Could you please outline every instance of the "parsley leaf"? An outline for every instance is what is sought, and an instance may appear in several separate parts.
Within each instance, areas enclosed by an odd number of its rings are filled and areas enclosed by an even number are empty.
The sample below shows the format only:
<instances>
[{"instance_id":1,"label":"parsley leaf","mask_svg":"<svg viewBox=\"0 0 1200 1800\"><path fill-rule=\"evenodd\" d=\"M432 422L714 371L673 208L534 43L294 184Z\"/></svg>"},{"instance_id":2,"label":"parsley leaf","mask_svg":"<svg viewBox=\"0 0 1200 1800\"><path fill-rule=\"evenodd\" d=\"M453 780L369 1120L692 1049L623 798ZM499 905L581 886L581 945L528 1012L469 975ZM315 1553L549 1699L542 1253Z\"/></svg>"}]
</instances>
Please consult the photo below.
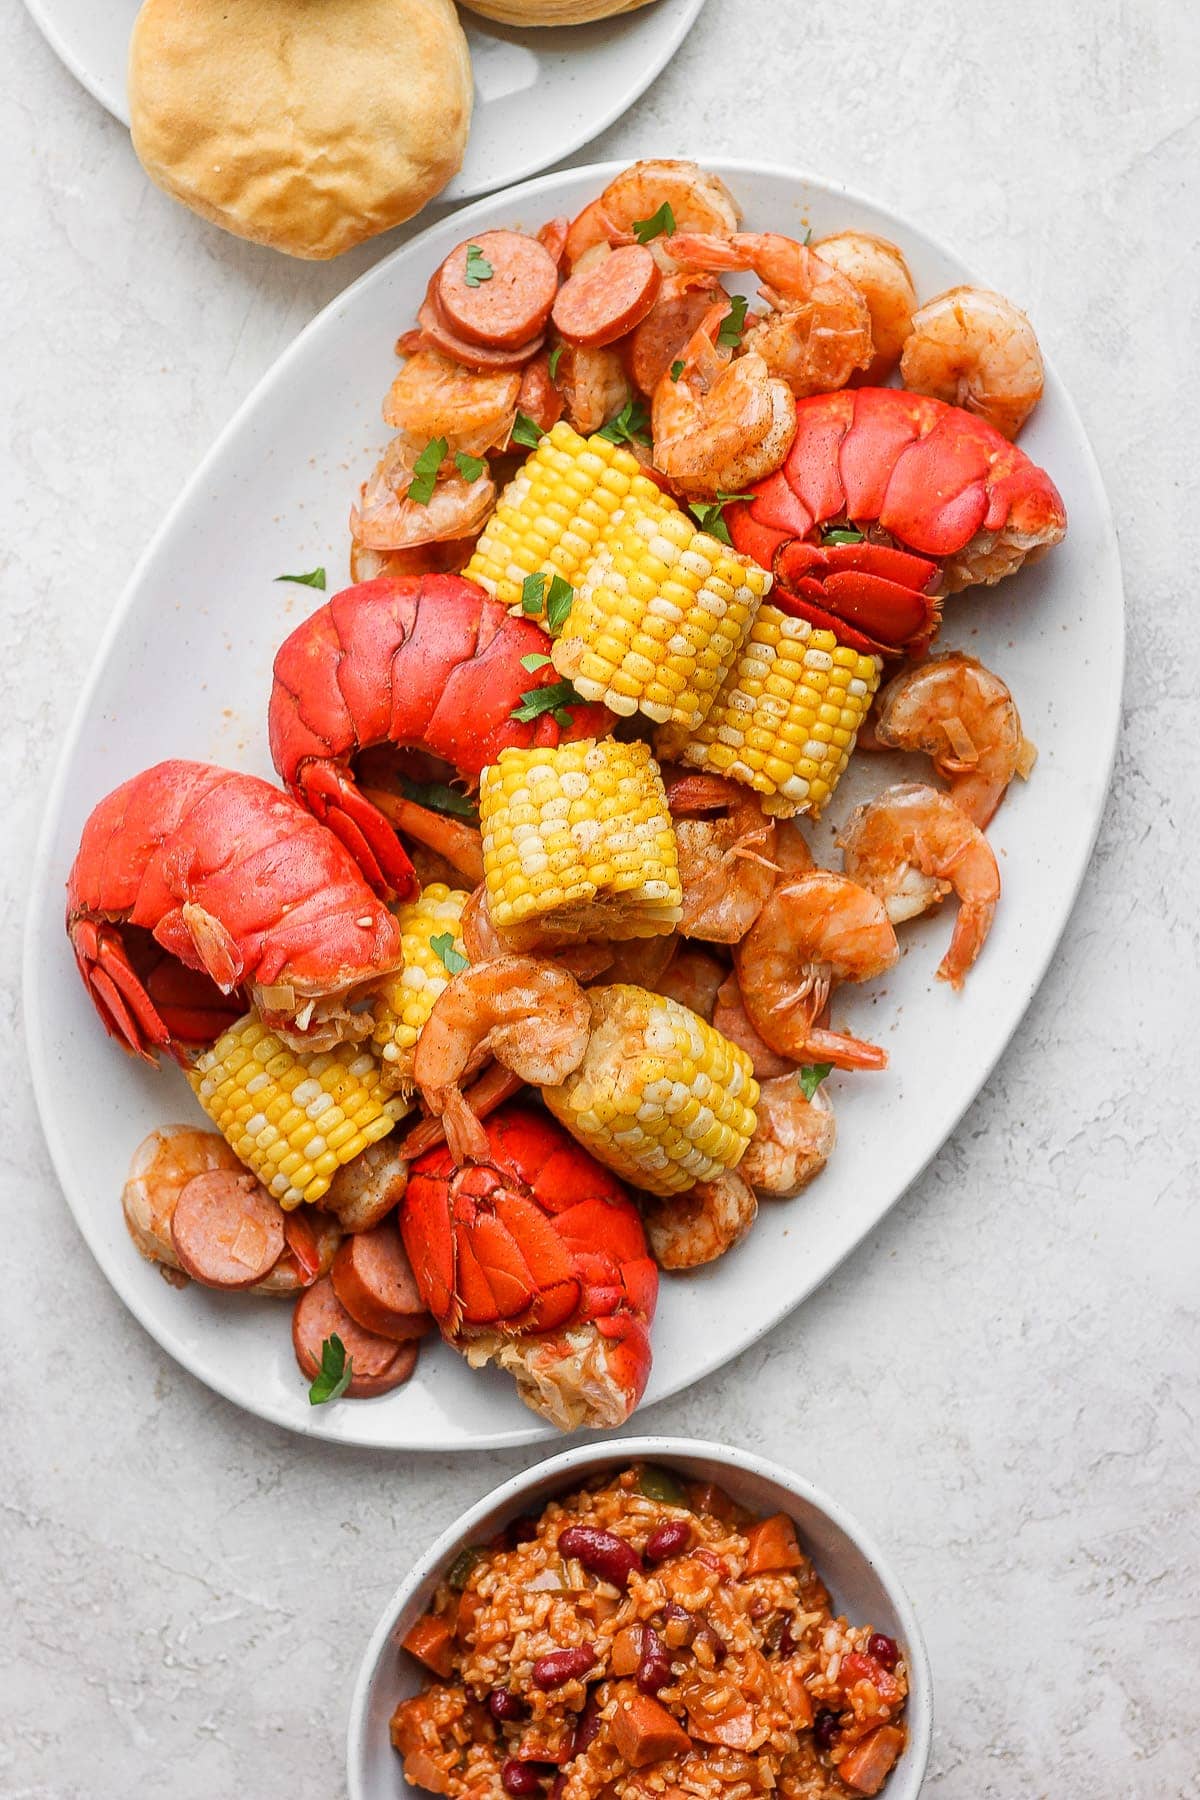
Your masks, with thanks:
<instances>
[{"instance_id":1,"label":"parsley leaf","mask_svg":"<svg viewBox=\"0 0 1200 1800\"><path fill-rule=\"evenodd\" d=\"M633 221L632 228L638 242L644 245L657 236L674 234L676 227L676 221L669 202L664 201L653 215L646 219Z\"/></svg>"},{"instance_id":2,"label":"parsley leaf","mask_svg":"<svg viewBox=\"0 0 1200 1800\"><path fill-rule=\"evenodd\" d=\"M467 246L464 280L467 286L473 288L478 287L482 282L492 279L495 270L483 255L478 245L472 243Z\"/></svg>"},{"instance_id":3,"label":"parsley leaf","mask_svg":"<svg viewBox=\"0 0 1200 1800\"><path fill-rule=\"evenodd\" d=\"M459 450L455 456L455 463L459 473L463 479L469 482L475 482L483 472L485 465L484 460Z\"/></svg>"},{"instance_id":4,"label":"parsley leaf","mask_svg":"<svg viewBox=\"0 0 1200 1800\"><path fill-rule=\"evenodd\" d=\"M525 655L520 658L521 665L528 673L533 673L551 663L551 658L547 654L534 652Z\"/></svg>"},{"instance_id":5,"label":"parsley leaf","mask_svg":"<svg viewBox=\"0 0 1200 1800\"><path fill-rule=\"evenodd\" d=\"M803 237L801 241L804 246L810 245L812 238L812 229L810 225L806 229Z\"/></svg>"},{"instance_id":6,"label":"parsley leaf","mask_svg":"<svg viewBox=\"0 0 1200 1800\"><path fill-rule=\"evenodd\" d=\"M582 704L581 699L570 681L564 680L523 692L520 705L512 709L510 716L519 722L528 722L550 712L557 723L566 728L573 722L572 715L565 709L569 703Z\"/></svg>"},{"instance_id":7,"label":"parsley leaf","mask_svg":"<svg viewBox=\"0 0 1200 1800\"><path fill-rule=\"evenodd\" d=\"M709 503L690 503L690 508L702 530L707 532L721 542L732 547L729 531L723 516L724 507L731 502L752 500L757 496L747 493L732 493L718 490L716 500Z\"/></svg>"},{"instance_id":8,"label":"parsley leaf","mask_svg":"<svg viewBox=\"0 0 1200 1800\"><path fill-rule=\"evenodd\" d=\"M545 433L536 422L523 412L518 409L510 435L510 441L526 447L536 449Z\"/></svg>"},{"instance_id":9,"label":"parsley leaf","mask_svg":"<svg viewBox=\"0 0 1200 1800\"><path fill-rule=\"evenodd\" d=\"M558 365L565 346L560 343L550 353L548 360L548 371L551 382L555 381Z\"/></svg>"},{"instance_id":10,"label":"parsley leaf","mask_svg":"<svg viewBox=\"0 0 1200 1800\"><path fill-rule=\"evenodd\" d=\"M307 573L291 574L282 574L273 579L277 582L285 582L306 585L322 591L326 590L326 572L324 566L320 566Z\"/></svg>"},{"instance_id":11,"label":"parsley leaf","mask_svg":"<svg viewBox=\"0 0 1200 1800\"><path fill-rule=\"evenodd\" d=\"M615 444L635 440L650 443L650 420L645 407L639 399L631 397L622 410L614 419L600 429L598 435Z\"/></svg>"},{"instance_id":12,"label":"parsley leaf","mask_svg":"<svg viewBox=\"0 0 1200 1800\"><path fill-rule=\"evenodd\" d=\"M446 784L437 782L420 782L401 776L399 782L400 788L404 798L428 810L478 823L479 815L477 805L469 796Z\"/></svg>"},{"instance_id":13,"label":"parsley leaf","mask_svg":"<svg viewBox=\"0 0 1200 1800\"><path fill-rule=\"evenodd\" d=\"M439 958L451 976L461 973L470 966L468 958L454 948L454 938L452 932L447 932L432 936L429 940L430 947Z\"/></svg>"},{"instance_id":14,"label":"parsley leaf","mask_svg":"<svg viewBox=\"0 0 1200 1800\"><path fill-rule=\"evenodd\" d=\"M833 1065L828 1063L801 1066L797 1074L797 1082L806 1100L811 1101L819 1087L832 1071Z\"/></svg>"},{"instance_id":15,"label":"parsley leaf","mask_svg":"<svg viewBox=\"0 0 1200 1800\"><path fill-rule=\"evenodd\" d=\"M436 483L438 471L447 454L448 446L445 436L429 441L413 465L413 477L405 498L415 503L427 506L432 497Z\"/></svg>"},{"instance_id":16,"label":"parsley leaf","mask_svg":"<svg viewBox=\"0 0 1200 1800\"><path fill-rule=\"evenodd\" d=\"M547 578L545 572L536 572L525 577L522 583L521 605L524 615L539 616L542 610L543 597Z\"/></svg>"},{"instance_id":17,"label":"parsley leaf","mask_svg":"<svg viewBox=\"0 0 1200 1800\"><path fill-rule=\"evenodd\" d=\"M545 604L546 622L551 635L557 636L565 624L571 610L575 596L573 588L557 571L552 577Z\"/></svg>"},{"instance_id":18,"label":"parsley leaf","mask_svg":"<svg viewBox=\"0 0 1200 1800\"><path fill-rule=\"evenodd\" d=\"M718 347L726 347L736 349L740 344L743 332L748 304L747 297L740 295L733 295L730 300L730 311L722 321L716 341Z\"/></svg>"},{"instance_id":19,"label":"parsley leaf","mask_svg":"<svg viewBox=\"0 0 1200 1800\"><path fill-rule=\"evenodd\" d=\"M314 1406L338 1399L347 1391L353 1375L353 1359L347 1355L342 1339L335 1333L323 1340L320 1368L309 1389L310 1404Z\"/></svg>"},{"instance_id":20,"label":"parsley leaf","mask_svg":"<svg viewBox=\"0 0 1200 1800\"><path fill-rule=\"evenodd\" d=\"M822 544L851 545L863 542L863 533L855 528L851 527L837 527L824 530L822 534Z\"/></svg>"},{"instance_id":21,"label":"parsley leaf","mask_svg":"<svg viewBox=\"0 0 1200 1800\"><path fill-rule=\"evenodd\" d=\"M684 360L680 359L673 362L670 367L670 376L673 381L678 381L684 370L685 365Z\"/></svg>"}]
</instances>

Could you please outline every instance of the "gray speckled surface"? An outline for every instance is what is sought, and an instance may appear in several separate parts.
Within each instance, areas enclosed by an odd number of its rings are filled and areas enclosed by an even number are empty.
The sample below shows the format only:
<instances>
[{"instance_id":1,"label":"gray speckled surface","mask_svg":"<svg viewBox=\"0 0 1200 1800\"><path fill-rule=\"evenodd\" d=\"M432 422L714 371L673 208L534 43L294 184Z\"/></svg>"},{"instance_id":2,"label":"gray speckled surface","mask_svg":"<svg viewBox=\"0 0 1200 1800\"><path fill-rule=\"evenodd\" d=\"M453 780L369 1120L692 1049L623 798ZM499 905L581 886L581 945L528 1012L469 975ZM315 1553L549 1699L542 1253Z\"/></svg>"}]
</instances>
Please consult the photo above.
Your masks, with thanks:
<instances>
[{"instance_id":1,"label":"gray speckled surface","mask_svg":"<svg viewBox=\"0 0 1200 1800\"><path fill-rule=\"evenodd\" d=\"M1196 528L1200 32L1185 0L906 4L712 0L676 63L624 120L578 159L714 149L797 162L880 196L944 238L1030 310L1091 431L1121 532L1131 618L1125 728L1099 849L1056 966L999 1069L941 1156L880 1230L796 1316L718 1377L643 1418L645 1427L729 1437L789 1462L842 1495L891 1548L925 1624L939 1703L930 1797L1197 1795L1196 1254L1197 755L1194 725ZM146 186L122 131L60 69L19 8L0 19L7 97L0 124L8 181L1 266L8 406L0 777L8 794L2 893L6 1365L1 1480L0 1791L16 1800L208 1799L236 1793L322 1800L340 1795L344 1705L367 1631L409 1557L463 1505L535 1452L446 1460L334 1454L248 1420L172 1366L107 1290L66 1213L37 1126L23 1061L17 971L27 869L56 744L111 606L143 542L218 427L297 328L388 242L329 266L296 265L218 235Z\"/></svg>"}]
</instances>

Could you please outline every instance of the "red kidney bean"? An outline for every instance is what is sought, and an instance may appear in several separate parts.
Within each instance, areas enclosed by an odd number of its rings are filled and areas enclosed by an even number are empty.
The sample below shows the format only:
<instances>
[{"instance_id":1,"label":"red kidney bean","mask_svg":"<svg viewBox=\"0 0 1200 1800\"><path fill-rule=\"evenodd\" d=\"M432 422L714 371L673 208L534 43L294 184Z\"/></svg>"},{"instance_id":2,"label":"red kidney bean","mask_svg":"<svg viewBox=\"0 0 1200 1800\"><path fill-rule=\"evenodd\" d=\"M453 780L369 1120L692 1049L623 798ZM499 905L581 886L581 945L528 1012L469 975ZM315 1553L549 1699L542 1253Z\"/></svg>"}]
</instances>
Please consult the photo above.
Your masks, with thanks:
<instances>
[{"instance_id":1,"label":"red kidney bean","mask_svg":"<svg viewBox=\"0 0 1200 1800\"><path fill-rule=\"evenodd\" d=\"M899 1651L896 1642L885 1634L875 1633L868 1638L867 1651L871 1658L889 1672L894 1669L899 1659Z\"/></svg>"},{"instance_id":2,"label":"red kidney bean","mask_svg":"<svg viewBox=\"0 0 1200 1800\"><path fill-rule=\"evenodd\" d=\"M543 1765L509 1757L503 1764L501 1770L501 1782L506 1792L523 1800L528 1796L540 1795L543 1783L548 1775Z\"/></svg>"},{"instance_id":3,"label":"red kidney bean","mask_svg":"<svg viewBox=\"0 0 1200 1800\"><path fill-rule=\"evenodd\" d=\"M711 1654L714 1666L719 1666L727 1657L727 1647L719 1634L706 1621L697 1625L692 1641L693 1649L702 1644L707 1646Z\"/></svg>"},{"instance_id":4,"label":"red kidney bean","mask_svg":"<svg viewBox=\"0 0 1200 1800\"><path fill-rule=\"evenodd\" d=\"M642 1569L642 1559L631 1546L611 1532L593 1526L569 1526L560 1532L557 1542L560 1554L579 1561L589 1572L622 1588L626 1586L632 1573Z\"/></svg>"},{"instance_id":5,"label":"red kidney bean","mask_svg":"<svg viewBox=\"0 0 1200 1800\"><path fill-rule=\"evenodd\" d=\"M595 1739L600 1729L601 1720L599 1707L594 1698L590 1698L579 1716L571 1744L568 1760L572 1760L583 1753Z\"/></svg>"},{"instance_id":6,"label":"red kidney bean","mask_svg":"<svg viewBox=\"0 0 1200 1800\"><path fill-rule=\"evenodd\" d=\"M666 1622L682 1627L682 1642L687 1645L693 1641L697 1622L691 1613L679 1603L672 1601L667 1603L664 1609L664 1618Z\"/></svg>"},{"instance_id":7,"label":"red kidney bean","mask_svg":"<svg viewBox=\"0 0 1200 1800\"><path fill-rule=\"evenodd\" d=\"M576 1647L557 1649L535 1660L531 1672L532 1683L542 1691L552 1691L564 1685L569 1681L582 1678L595 1664L595 1653L591 1644Z\"/></svg>"},{"instance_id":8,"label":"red kidney bean","mask_svg":"<svg viewBox=\"0 0 1200 1800\"><path fill-rule=\"evenodd\" d=\"M828 1752L832 1747L838 1732L839 1716L836 1712L826 1709L822 1709L816 1713L812 1729L814 1742L818 1750Z\"/></svg>"},{"instance_id":9,"label":"red kidney bean","mask_svg":"<svg viewBox=\"0 0 1200 1800\"><path fill-rule=\"evenodd\" d=\"M488 1698L489 1711L496 1720L503 1723L522 1721L527 1717L528 1709L525 1703L514 1693L502 1687L490 1691Z\"/></svg>"},{"instance_id":10,"label":"red kidney bean","mask_svg":"<svg viewBox=\"0 0 1200 1800\"><path fill-rule=\"evenodd\" d=\"M652 1564L657 1564L682 1552L691 1542L691 1524L684 1520L669 1520L658 1526L651 1534L647 1541L644 1552L645 1560Z\"/></svg>"},{"instance_id":11,"label":"red kidney bean","mask_svg":"<svg viewBox=\"0 0 1200 1800\"><path fill-rule=\"evenodd\" d=\"M642 1632L640 1661L636 1674L636 1685L643 1694L654 1695L672 1680L671 1659L666 1647L658 1635L650 1625L643 1625Z\"/></svg>"},{"instance_id":12,"label":"red kidney bean","mask_svg":"<svg viewBox=\"0 0 1200 1800\"><path fill-rule=\"evenodd\" d=\"M547 1800L560 1800L565 1789L567 1777L565 1773L560 1772L555 1778L548 1792Z\"/></svg>"}]
</instances>

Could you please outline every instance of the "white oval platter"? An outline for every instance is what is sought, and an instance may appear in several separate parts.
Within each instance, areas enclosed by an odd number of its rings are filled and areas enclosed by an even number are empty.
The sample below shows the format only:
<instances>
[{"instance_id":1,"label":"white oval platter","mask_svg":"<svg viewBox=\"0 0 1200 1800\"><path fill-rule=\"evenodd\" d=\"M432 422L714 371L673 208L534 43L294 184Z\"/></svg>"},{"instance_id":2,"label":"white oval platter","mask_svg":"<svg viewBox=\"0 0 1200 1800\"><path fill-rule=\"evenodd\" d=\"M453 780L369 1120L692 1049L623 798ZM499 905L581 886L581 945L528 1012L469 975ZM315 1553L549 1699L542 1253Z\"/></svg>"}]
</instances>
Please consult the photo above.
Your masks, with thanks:
<instances>
[{"instance_id":1,"label":"white oval platter","mask_svg":"<svg viewBox=\"0 0 1200 1800\"><path fill-rule=\"evenodd\" d=\"M701 10L705 0L656 0L636 11L581 26L521 30L504 26L463 9L462 20L471 52L475 91L472 126L462 168L433 203L459 202L518 182L559 161L601 133L644 92L674 55ZM140 0L25 0L29 13L56 54L83 86L119 121L130 123L125 80L129 41Z\"/></svg>"},{"instance_id":2,"label":"white oval platter","mask_svg":"<svg viewBox=\"0 0 1200 1800\"><path fill-rule=\"evenodd\" d=\"M384 1399L311 1408L292 1357L285 1305L170 1286L132 1250L118 1200L131 1151L152 1126L192 1114L191 1095L174 1067L157 1073L121 1054L102 1034L74 967L62 925L63 885L87 812L115 784L167 755L208 759L271 775L264 724L274 649L320 597L274 577L324 563L331 592L347 582L348 505L387 437L378 409L394 370L392 343L413 317L431 268L466 234L502 224L529 227L595 197L617 164L550 174L444 220L376 266L315 319L268 373L215 444L148 547L114 615L61 754L35 871L26 949L26 1021L37 1099L57 1171L80 1228L109 1281L158 1342L202 1381L265 1419L337 1441L394 1448L464 1449L525 1443L550 1435L495 1373L474 1374L445 1346L426 1346L415 1380ZM1032 780L1012 790L991 828L1005 887L990 941L960 996L934 978L952 921L934 917L905 928L901 963L882 985L839 992L836 1015L890 1049L886 1074L830 1079L841 1139L826 1172L795 1201L765 1204L746 1242L710 1268L663 1282L648 1403L679 1392L757 1340L819 1284L884 1215L947 1138L1007 1046L1054 953L1095 842L1116 743L1123 662L1123 596L1115 536L1097 469L1074 407L1051 369L1045 397L1021 441L1061 486L1071 522L1065 545L997 589L950 600L941 644L969 649L1008 679L1040 755ZM923 297L972 277L953 256L883 209L824 182L782 169L715 160L754 225L796 234L865 227L902 244ZM895 777L887 758L858 755L829 810L831 831L858 800Z\"/></svg>"}]
</instances>

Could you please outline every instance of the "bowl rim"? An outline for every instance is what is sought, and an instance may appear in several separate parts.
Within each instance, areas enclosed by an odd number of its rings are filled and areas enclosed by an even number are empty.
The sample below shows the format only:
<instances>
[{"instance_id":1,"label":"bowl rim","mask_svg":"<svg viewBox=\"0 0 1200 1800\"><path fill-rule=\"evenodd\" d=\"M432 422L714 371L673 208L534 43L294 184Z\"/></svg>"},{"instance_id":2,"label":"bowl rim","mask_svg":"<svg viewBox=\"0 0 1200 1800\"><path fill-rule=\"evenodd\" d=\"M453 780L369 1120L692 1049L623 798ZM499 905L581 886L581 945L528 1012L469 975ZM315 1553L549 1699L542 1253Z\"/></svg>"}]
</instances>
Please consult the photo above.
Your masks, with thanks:
<instances>
[{"instance_id":1,"label":"bowl rim","mask_svg":"<svg viewBox=\"0 0 1200 1800\"><path fill-rule=\"evenodd\" d=\"M367 1800L358 1775L365 1759L368 1691L399 1616L417 1592L480 1522L550 1476L569 1477L615 1463L676 1458L706 1458L777 1483L826 1517L859 1551L885 1590L898 1618L910 1677L906 1721L910 1737L896 1775L904 1775L902 1784L890 1779L882 1791L883 1800L917 1800L928 1765L933 1725L932 1669L916 1613L889 1560L874 1537L829 1493L784 1465L739 1446L706 1439L653 1434L591 1442L532 1463L479 1498L444 1529L412 1565L387 1602L364 1651L351 1695L347 1731L346 1772L349 1800Z\"/></svg>"}]
</instances>

